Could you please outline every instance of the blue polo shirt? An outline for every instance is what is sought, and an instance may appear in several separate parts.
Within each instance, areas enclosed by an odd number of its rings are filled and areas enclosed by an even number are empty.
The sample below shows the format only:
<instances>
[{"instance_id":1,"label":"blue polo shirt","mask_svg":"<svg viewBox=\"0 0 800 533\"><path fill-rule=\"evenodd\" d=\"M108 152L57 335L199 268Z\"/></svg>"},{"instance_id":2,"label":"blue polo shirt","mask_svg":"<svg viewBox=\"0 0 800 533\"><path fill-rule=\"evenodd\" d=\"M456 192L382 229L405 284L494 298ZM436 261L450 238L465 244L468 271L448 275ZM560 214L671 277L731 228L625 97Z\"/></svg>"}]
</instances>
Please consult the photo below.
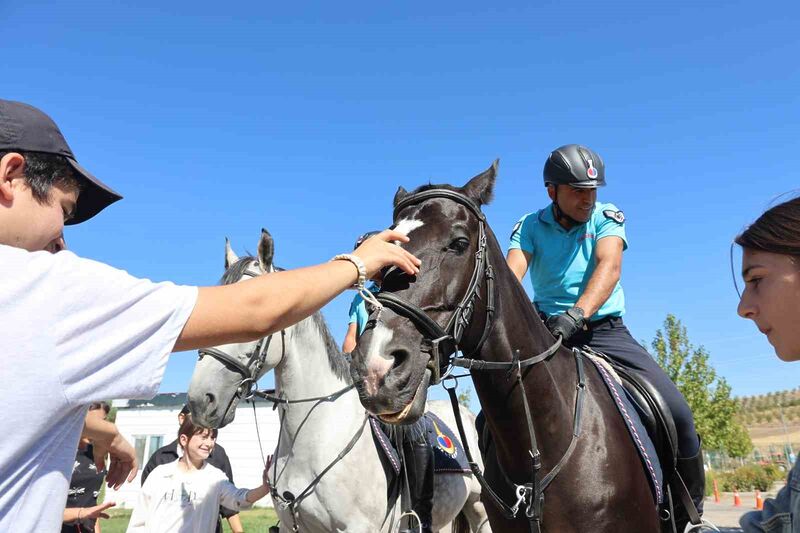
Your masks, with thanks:
<instances>
[{"instance_id":1,"label":"blue polo shirt","mask_svg":"<svg viewBox=\"0 0 800 533\"><path fill-rule=\"evenodd\" d=\"M623 241L623 249L627 248L623 214L612 204L597 202L591 217L586 223L567 230L556 221L553 213L552 204L543 209L523 216L514 227L509 249L520 249L532 255L529 267L529 273L534 293L534 302L540 311L549 316L561 313L574 306L591 278L596 265L594 250L597 242L604 237L620 237ZM619 281L607 300L589 320L594 321L609 316L622 316L625 311L624 293Z\"/></svg>"},{"instance_id":2,"label":"blue polo shirt","mask_svg":"<svg viewBox=\"0 0 800 533\"><path fill-rule=\"evenodd\" d=\"M365 302L363 298L360 294L356 294L351 304L349 312L349 324L357 323L357 335L360 336L365 329L369 314L366 308ZM371 283L366 289L375 294L380 291L380 287L374 283Z\"/></svg>"}]
</instances>

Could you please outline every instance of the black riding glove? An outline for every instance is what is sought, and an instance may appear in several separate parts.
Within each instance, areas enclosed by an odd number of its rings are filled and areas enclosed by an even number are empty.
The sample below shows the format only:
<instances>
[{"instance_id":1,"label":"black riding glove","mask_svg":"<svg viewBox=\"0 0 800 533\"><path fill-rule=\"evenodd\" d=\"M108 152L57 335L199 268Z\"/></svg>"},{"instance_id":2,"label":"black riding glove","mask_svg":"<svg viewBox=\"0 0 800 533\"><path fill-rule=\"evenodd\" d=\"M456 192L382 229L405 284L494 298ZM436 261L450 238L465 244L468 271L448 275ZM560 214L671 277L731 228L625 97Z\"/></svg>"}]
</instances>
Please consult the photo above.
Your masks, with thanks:
<instances>
[{"instance_id":1,"label":"black riding glove","mask_svg":"<svg viewBox=\"0 0 800 533\"><path fill-rule=\"evenodd\" d=\"M546 322L546 326L555 337L561 336L563 341L566 341L576 333L584 328L586 322L583 309L576 307L572 307L562 314L554 315L548 318Z\"/></svg>"}]
</instances>

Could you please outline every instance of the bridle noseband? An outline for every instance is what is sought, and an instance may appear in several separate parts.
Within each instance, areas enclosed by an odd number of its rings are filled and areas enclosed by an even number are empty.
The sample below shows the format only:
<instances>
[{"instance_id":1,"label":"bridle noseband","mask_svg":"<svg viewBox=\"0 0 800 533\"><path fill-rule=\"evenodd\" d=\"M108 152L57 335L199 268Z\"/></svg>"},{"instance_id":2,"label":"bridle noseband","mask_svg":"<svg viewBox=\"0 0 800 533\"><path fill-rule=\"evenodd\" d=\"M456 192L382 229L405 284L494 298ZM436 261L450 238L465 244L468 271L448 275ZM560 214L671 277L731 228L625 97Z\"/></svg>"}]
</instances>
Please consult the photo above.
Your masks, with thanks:
<instances>
[{"instance_id":1,"label":"bridle noseband","mask_svg":"<svg viewBox=\"0 0 800 533\"><path fill-rule=\"evenodd\" d=\"M420 352L429 354L430 358L427 368L431 370L431 384L437 384L453 370L453 355L458 351L466 329L470 324L482 282L486 280L486 318L483 332L478 342L467 357L475 355L487 339L493 326L494 307L494 271L488 260L487 248L486 217L475 202L462 193L446 189L432 189L408 195L395 205L393 217L397 221L398 214L407 207L419 204L430 199L439 198L455 201L470 210L479 220L478 245L475 255L475 266L467 289L444 329L419 307L404 300L394 294L382 291L374 296L385 307L411 321L423 334Z\"/></svg>"}]
</instances>

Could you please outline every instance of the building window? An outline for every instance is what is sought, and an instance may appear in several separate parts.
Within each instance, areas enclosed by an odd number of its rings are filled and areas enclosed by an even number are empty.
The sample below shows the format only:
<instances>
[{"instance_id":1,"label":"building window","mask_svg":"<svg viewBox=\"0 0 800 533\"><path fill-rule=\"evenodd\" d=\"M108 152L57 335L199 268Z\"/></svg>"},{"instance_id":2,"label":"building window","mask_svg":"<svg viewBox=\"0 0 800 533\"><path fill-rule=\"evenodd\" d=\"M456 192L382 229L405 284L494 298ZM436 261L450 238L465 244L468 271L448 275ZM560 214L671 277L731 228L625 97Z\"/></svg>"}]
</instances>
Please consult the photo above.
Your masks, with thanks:
<instances>
[{"instance_id":1,"label":"building window","mask_svg":"<svg viewBox=\"0 0 800 533\"><path fill-rule=\"evenodd\" d=\"M134 446L136 454L138 464L143 466L144 462L143 460L144 458L145 448L147 440L147 436L138 436L134 435Z\"/></svg>"},{"instance_id":2,"label":"building window","mask_svg":"<svg viewBox=\"0 0 800 533\"><path fill-rule=\"evenodd\" d=\"M163 435L151 435L150 437L148 453L148 457L152 457L155 452L162 447L163 439Z\"/></svg>"}]
</instances>

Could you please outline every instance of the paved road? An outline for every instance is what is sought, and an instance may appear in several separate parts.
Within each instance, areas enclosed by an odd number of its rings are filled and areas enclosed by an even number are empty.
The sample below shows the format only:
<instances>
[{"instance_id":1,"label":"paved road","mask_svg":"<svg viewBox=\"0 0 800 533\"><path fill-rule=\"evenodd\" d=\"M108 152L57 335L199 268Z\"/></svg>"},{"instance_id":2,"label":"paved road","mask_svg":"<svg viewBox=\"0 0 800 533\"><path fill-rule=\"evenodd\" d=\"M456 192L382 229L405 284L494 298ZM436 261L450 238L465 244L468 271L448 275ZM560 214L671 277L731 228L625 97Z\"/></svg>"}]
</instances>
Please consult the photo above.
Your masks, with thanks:
<instances>
[{"instance_id":1,"label":"paved road","mask_svg":"<svg viewBox=\"0 0 800 533\"><path fill-rule=\"evenodd\" d=\"M713 498L706 498L704 509L704 517L708 519L718 526L722 532L726 533L741 532L742 530L738 526L738 521L741 515L750 511L755 510L755 493L751 492L744 492L740 494L742 505L739 507L733 506L734 500L732 493L721 493L720 503L716 503ZM776 492L772 491L763 495L763 497L774 497Z\"/></svg>"}]
</instances>

